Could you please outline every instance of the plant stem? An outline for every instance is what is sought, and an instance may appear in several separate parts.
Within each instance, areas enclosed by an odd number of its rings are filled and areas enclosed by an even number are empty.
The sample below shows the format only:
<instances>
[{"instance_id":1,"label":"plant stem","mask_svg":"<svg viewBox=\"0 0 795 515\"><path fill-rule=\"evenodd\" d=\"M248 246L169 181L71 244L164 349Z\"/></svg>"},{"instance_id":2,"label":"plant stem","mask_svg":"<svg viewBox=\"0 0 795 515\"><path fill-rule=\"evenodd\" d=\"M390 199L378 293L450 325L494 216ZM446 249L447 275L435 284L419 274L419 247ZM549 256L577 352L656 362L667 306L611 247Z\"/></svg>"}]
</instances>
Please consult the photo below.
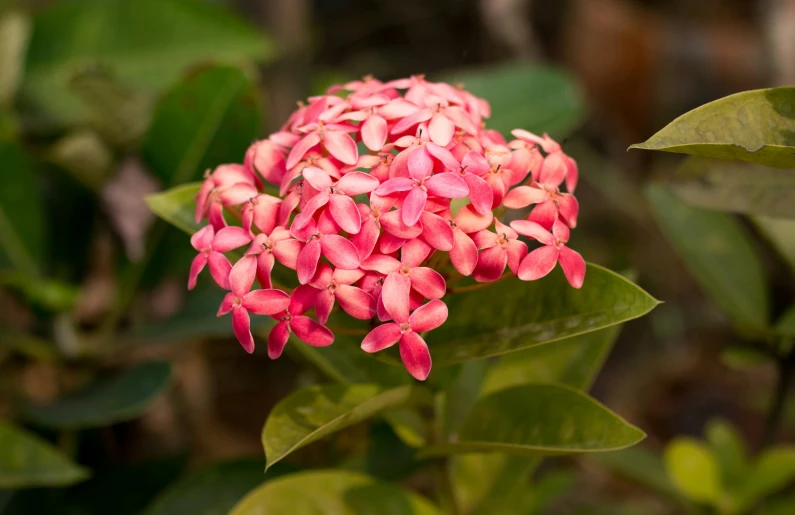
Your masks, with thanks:
<instances>
[{"instance_id":1,"label":"plant stem","mask_svg":"<svg viewBox=\"0 0 795 515\"><path fill-rule=\"evenodd\" d=\"M459 515L459 511L456 500L452 482L449 475L449 459L445 457L434 460L434 466L435 484L437 491L441 512L448 515Z\"/></svg>"},{"instance_id":2,"label":"plant stem","mask_svg":"<svg viewBox=\"0 0 795 515\"><path fill-rule=\"evenodd\" d=\"M773 400L766 418L765 427L761 443L759 448L764 448L772 445L775 441L784 412L788 395L795 377L795 352L789 351L787 355L781 358L777 362L778 375Z\"/></svg>"}]
</instances>

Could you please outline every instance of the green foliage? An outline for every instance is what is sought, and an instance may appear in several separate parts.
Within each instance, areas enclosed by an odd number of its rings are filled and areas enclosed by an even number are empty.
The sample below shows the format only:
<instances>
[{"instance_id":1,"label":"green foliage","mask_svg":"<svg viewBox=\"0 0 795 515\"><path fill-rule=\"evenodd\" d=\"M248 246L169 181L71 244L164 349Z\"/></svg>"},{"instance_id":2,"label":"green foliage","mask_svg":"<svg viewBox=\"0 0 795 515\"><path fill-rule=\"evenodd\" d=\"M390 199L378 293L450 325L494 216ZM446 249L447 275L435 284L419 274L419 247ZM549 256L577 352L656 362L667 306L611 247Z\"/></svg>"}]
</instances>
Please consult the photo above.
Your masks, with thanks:
<instances>
[{"instance_id":1,"label":"green foliage","mask_svg":"<svg viewBox=\"0 0 795 515\"><path fill-rule=\"evenodd\" d=\"M754 223L756 227L770 242L777 251L781 257L785 260L795 274L795 220L776 218L765 216L756 216L751 219Z\"/></svg>"},{"instance_id":2,"label":"green foliage","mask_svg":"<svg viewBox=\"0 0 795 515\"><path fill-rule=\"evenodd\" d=\"M0 488L21 488L39 486L63 486L73 484L85 480L89 474L88 470L75 464L50 444L33 435L0 420Z\"/></svg>"},{"instance_id":3,"label":"green foliage","mask_svg":"<svg viewBox=\"0 0 795 515\"><path fill-rule=\"evenodd\" d=\"M783 87L738 93L709 103L682 115L645 142L629 147L640 149L682 153L711 158L744 160L767 166L795 168L795 87Z\"/></svg>"},{"instance_id":4,"label":"green foliage","mask_svg":"<svg viewBox=\"0 0 795 515\"><path fill-rule=\"evenodd\" d=\"M769 292L761 262L748 233L740 223L729 215L693 208L683 203L661 186L653 185L647 188L646 195L658 224L669 243L682 259L694 277L731 319L739 326L764 330L769 322Z\"/></svg>"},{"instance_id":5,"label":"green foliage","mask_svg":"<svg viewBox=\"0 0 795 515\"><path fill-rule=\"evenodd\" d=\"M694 439L682 437L673 440L665 450L664 458L667 471L677 488L688 498L699 503L717 504L722 494L721 489L719 464L713 452L706 446Z\"/></svg>"},{"instance_id":6,"label":"green foliage","mask_svg":"<svg viewBox=\"0 0 795 515\"><path fill-rule=\"evenodd\" d=\"M78 392L47 405L27 405L23 411L24 416L33 423L44 426L62 429L74 429L105 426L113 423L136 418L146 411L154 398L163 391L168 384L171 372L170 365L166 363L151 362L142 364L122 373L97 382Z\"/></svg>"},{"instance_id":7,"label":"green foliage","mask_svg":"<svg viewBox=\"0 0 795 515\"><path fill-rule=\"evenodd\" d=\"M0 110L11 106L22 78L24 69L24 59L30 35L30 19L20 12L10 11L0 15L0 40L4 43L0 49Z\"/></svg>"},{"instance_id":8,"label":"green foliage","mask_svg":"<svg viewBox=\"0 0 795 515\"><path fill-rule=\"evenodd\" d=\"M599 266L588 264L584 286L578 290L570 287L559 268L541 280L529 282L503 281L480 290L454 295L449 300L450 320L429 335L428 344L433 350L434 364L445 365L509 353L615 325L645 315L659 302L628 280Z\"/></svg>"},{"instance_id":9,"label":"green foliage","mask_svg":"<svg viewBox=\"0 0 795 515\"><path fill-rule=\"evenodd\" d=\"M200 187L200 183L189 183L172 188L163 192L146 196L146 202L150 209L159 217L188 234L193 234L202 227L195 222L195 199Z\"/></svg>"},{"instance_id":10,"label":"green foliage","mask_svg":"<svg viewBox=\"0 0 795 515\"><path fill-rule=\"evenodd\" d=\"M691 157L678 167L673 175L664 177L671 191L688 204L707 209L756 215L764 215L783 217L795 217L795 206L792 199L795 194L795 173L791 170L769 167L741 161L725 161L696 157Z\"/></svg>"},{"instance_id":11,"label":"green foliage","mask_svg":"<svg viewBox=\"0 0 795 515\"><path fill-rule=\"evenodd\" d=\"M776 446L762 453L746 472L744 480L732 494L736 501L738 513L749 508L765 497L777 492L795 479L795 446Z\"/></svg>"},{"instance_id":12,"label":"green foliage","mask_svg":"<svg viewBox=\"0 0 795 515\"><path fill-rule=\"evenodd\" d=\"M570 76L559 70L529 65L510 64L502 66L462 72L453 75L447 79L454 83L461 83L469 92L489 100L493 114L488 121L489 128L495 129L507 137L512 129L520 128L539 134L548 133L555 138L561 138L569 135L583 120L585 113L583 95Z\"/></svg>"},{"instance_id":13,"label":"green foliage","mask_svg":"<svg viewBox=\"0 0 795 515\"><path fill-rule=\"evenodd\" d=\"M378 482L363 474L338 470L324 470L292 474L266 483L259 488L253 491L235 506L229 515L261 515L267 513L288 513L292 515L315 515L319 513L326 515L374 515L378 514L411 515L435 515L439 513L437 508L421 496L407 492L389 484Z\"/></svg>"},{"instance_id":14,"label":"green foliage","mask_svg":"<svg viewBox=\"0 0 795 515\"><path fill-rule=\"evenodd\" d=\"M297 449L351 425L386 411L422 403L427 404L431 402L428 392L418 387L406 385L391 389L385 389L376 385L341 385L321 386L317 385L298 390L278 403L271 411L263 429L262 438L269 467Z\"/></svg>"},{"instance_id":15,"label":"green foliage","mask_svg":"<svg viewBox=\"0 0 795 515\"><path fill-rule=\"evenodd\" d=\"M228 67L214 67L199 71L174 87L158 105L150 128L143 144L142 152L156 174L167 187L199 179L204 171L228 162L234 155L235 162L240 160L251 141L258 135L260 126L260 109L254 86L240 69Z\"/></svg>"},{"instance_id":16,"label":"green foliage","mask_svg":"<svg viewBox=\"0 0 795 515\"><path fill-rule=\"evenodd\" d=\"M619 449L636 444L645 437L643 432L631 425L587 395L570 387L548 384L529 384L499 391L479 400L463 424L456 441L442 443L425 449L424 455L489 452L513 453L523 455L561 455L588 452L601 452Z\"/></svg>"},{"instance_id":17,"label":"green foliage","mask_svg":"<svg viewBox=\"0 0 795 515\"><path fill-rule=\"evenodd\" d=\"M672 499L677 499L680 495L679 491L666 470L665 465L660 457L649 449L640 446L636 446L618 451L594 455L593 459L602 465L626 478L641 484Z\"/></svg>"},{"instance_id":18,"label":"green foliage","mask_svg":"<svg viewBox=\"0 0 795 515\"><path fill-rule=\"evenodd\" d=\"M187 68L198 63L245 63L252 59L264 60L273 54L272 44L252 27L211 3L186 0L109 0L100 2L84 0L71 0L55 3L34 17L33 31L26 62L27 71L21 91L26 98L56 122L72 122L84 120L87 113L66 85L73 75L90 66L104 66L124 84L147 92L158 93L172 85Z\"/></svg>"},{"instance_id":19,"label":"green foliage","mask_svg":"<svg viewBox=\"0 0 795 515\"><path fill-rule=\"evenodd\" d=\"M732 425L722 420L713 420L708 423L705 434L708 442L719 464L724 482L727 486L731 487L739 482L747 466L747 459L745 447L741 436Z\"/></svg>"}]
</instances>

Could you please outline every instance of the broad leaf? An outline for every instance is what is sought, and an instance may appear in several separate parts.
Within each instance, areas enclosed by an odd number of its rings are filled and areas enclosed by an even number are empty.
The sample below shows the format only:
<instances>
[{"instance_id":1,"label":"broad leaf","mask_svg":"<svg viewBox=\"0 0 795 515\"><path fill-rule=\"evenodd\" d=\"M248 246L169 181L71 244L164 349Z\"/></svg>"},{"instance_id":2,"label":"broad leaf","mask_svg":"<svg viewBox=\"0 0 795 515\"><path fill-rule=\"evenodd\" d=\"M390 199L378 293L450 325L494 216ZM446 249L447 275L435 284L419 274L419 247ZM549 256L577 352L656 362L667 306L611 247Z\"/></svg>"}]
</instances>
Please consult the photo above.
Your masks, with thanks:
<instances>
[{"instance_id":1,"label":"broad leaf","mask_svg":"<svg viewBox=\"0 0 795 515\"><path fill-rule=\"evenodd\" d=\"M263 473L265 465L264 460L241 459L232 461L217 463L200 469L190 474L169 487L157 497L144 513L148 515L226 515L240 499L257 486L286 472L277 467L267 473Z\"/></svg>"},{"instance_id":2,"label":"broad leaf","mask_svg":"<svg viewBox=\"0 0 795 515\"><path fill-rule=\"evenodd\" d=\"M621 326L617 325L600 330L569 338L550 344L524 350L501 358L495 365L490 368L480 395L487 395L494 392L522 384L560 382L582 389L587 389L591 383L621 330Z\"/></svg>"},{"instance_id":3,"label":"broad leaf","mask_svg":"<svg viewBox=\"0 0 795 515\"><path fill-rule=\"evenodd\" d=\"M191 183L178 186L157 194L148 195L145 200L150 209L159 217L183 231L191 235L200 229L202 225L195 223L195 213L196 199L201 183Z\"/></svg>"},{"instance_id":4,"label":"broad leaf","mask_svg":"<svg viewBox=\"0 0 795 515\"><path fill-rule=\"evenodd\" d=\"M456 434L476 402L483 382L489 368L486 360L478 360L465 363L461 365L457 377L444 391L443 401L440 420L443 434L447 437Z\"/></svg>"},{"instance_id":5,"label":"broad leaf","mask_svg":"<svg viewBox=\"0 0 795 515\"><path fill-rule=\"evenodd\" d=\"M774 168L741 161L727 161L696 157L690 157L676 171L674 175L665 179L671 190L690 205L714 210L740 213L786 217L795 217L795 204L792 200L795 195L795 170Z\"/></svg>"},{"instance_id":6,"label":"broad leaf","mask_svg":"<svg viewBox=\"0 0 795 515\"><path fill-rule=\"evenodd\" d=\"M292 452L341 429L384 412L420 403L430 403L429 395L425 389L409 385L388 389L374 385L336 385L326 386L316 385L298 390L278 403L271 411L263 429L262 436L268 468Z\"/></svg>"},{"instance_id":7,"label":"broad leaf","mask_svg":"<svg viewBox=\"0 0 795 515\"><path fill-rule=\"evenodd\" d=\"M123 83L147 92L157 93L170 86L189 67L198 63L244 63L252 59L264 59L272 53L272 45L258 30L211 3L188 0L108 0L99 2L88 0L70 0L52 4L36 16L27 59L27 68L22 91L28 99L59 122L71 122L85 119L85 113L76 97L64 86L73 75L89 66L104 66Z\"/></svg>"},{"instance_id":8,"label":"broad leaf","mask_svg":"<svg viewBox=\"0 0 795 515\"><path fill-rule=\"evenodd\" d=\"M176 185L199 179L204 172L221 164L232 162L242 162L247 147L258 134L260 123L259 105L256 90L243 72L235 68L216 67L203 70L187 78L170 91L156 109L153 121L142 148L144 156L166 186Z\"/></svg>"},{"instance_id":9,"label":"broad leaf","mask_svg":"<svg viewBox=\"0 0 795 515\"><path fill-rule=\"evenodd\" d=\"M510 139L510 131L519 128L540 134L546 132L556 138L566 137L582 122L585 112L583 97L574 80L563 71L531 65L511 64L502 66L458 73L448 78L454 83L461 83L468 91L489 101L493 115L486 122L488 128L497 130Z\"/></svg>"},{"instance_id":10,"label":"broad leaf","mask_svg":"<svg viewBox=\"0 0 795 515\"><path fill-rule=\"evenodd\" d=\"M0 49L0 109L7 108L11 106L23 75L25 55L30 35L30 20L22 13L14 11L9 11L0 16L0 41L4 42Z\"/></svg>"},{"instance_id":11,"label":"broad leaf","mask_svg":"<svg viewBox=\"0 0 795 515\"><path fill-rule=\"evenodd\" d=\"M745 475L745 480L733 493L738 505L738 513L751 507L760 500L782 489L795 478L795 447L789 446L779 446L762 453Z\"/></svg>"},{"instance_id":12,"label":"broad leaf","mask_svg":"<svg viewBox=\"0 0 795 515\"><path fill-rule=\"evenodd\" d=\"M0 420L0 488L23 488L39 486L65 486L85 480L90 473L86 469L77 465L50 444L33 435L12 426L6 422Z\"/></svg>"},{"instance_id":13,"label":"broad leaf","mask_svg":"<svg viewBox=\"0 0 795 515\"><path fill-rule=\"evenodd\" d=\"M147 410L154 398L163 391L169 381L171 369L167 363L150 362L142 364L119 374L92 384L83 390L47 405L30 405L24 408L24 416L32 422L43 426L66 429L74 429L104 426L138 417Z\"/></svg>"},{"instance_id":14,"label":"broad leaf","mask_svg":"<svg viewBox=\"0 0 795 515\"><path fill-rule=\"evenodd\" d=\"M321 513L325 515L373 515L378 514L401 515L435 515L439 513L438 509L423 497L403 490L390 484L378 482L368 476L358 473L341 470L323 470L292 474L266 483L252 492L235 506L229 515L261 515L266 514L315 515Z\"/></svg>"},{"instance_id":15,"label":"broad leaf","mask_svg":"<svg viewBox=\"0 0 795 515\"><path fill-rule=\"evenodd\" d=\"M478 401L459 433L457 441L439 444L424 450L424 455L494 452L525 455L560 455L617 450L636 444L645 437L643 432L625 421L595 400L580 391L562 385L536 384L515 387L494 393Z\"/></svg>"},{"instance_id":16,"label":"broad leaf","mask_svg":"<svg viewBox=\"0 0 795 515\"><path fill-rule=\"evenodd\" d=\"M795 220L776 218L764 216L756 216L751 218L757 228L770 242L778 252L781 257L785 260L795 274Z\"/></svg>"},{"instance_id":17,"label":"broad leaf","mask_svg":"<svg viewBox=\"0 0 795 515\"><path fill-rule=\"evenodd\" d=\"M664 454L664 460L668 474L678 489L687 497L696 502L716 505L719 501L722 493L719 465L714 455L709 448L700 442L691 438L676 438L667 447Z\"/></svg>"},{"instance_id":18,"label":"broad leaf","mask_svg":"<svg viewBox=\"0 0 795 515\"><path fill-rule=\"evenodd\" d=\"M724 420L710 420L706 428L706 437L718 462L724 486L731 487L737 484L746 470L747 464L746 451L741 436L734 427Z\"/></svg>"},{"instance_id":19,"label":"broad leaf","mask_svg":"<svg viewBox=\"0 0 795 515\"><path fill-rule=\"evenodd\" d=\"M783 87L738 93L709 103L680 116L644 143L633 145L629 148L674 152L713 158L751 161L762 165L789 168L795 167L795 87Z\"/></svg>"},{"instance_id":20,"label":"broad leaf","mask_svg":"<svg viewBox=\"0 0 795 515\"><path fill-rule=\"evenodd\" d=\"M595 461L625 478L646 486L672 499L680 498L680 493L668 474L661 458L652 451L641 446L629 448L614 452L602 453L592 456Z\"/></svg>"},{"instance_id":21,"label":"broad leaf","mask_svg":"<svg viewBox=\"0 0 795 515\"><path fill-rule=\"evenodd\" d=\"M683 203L661 186L653 185L647 188L647 196L658 224L669 243L684 261L694 277L709 294L715 303L722 308L737 325L762 329L769 323L769 292L762 265L748 233L740 223L730 215L693 208Z\"/></svg>"},{"instance_id":22,"label":"broad leaf","mask_svg":"<svg viewBox=\"0 0 795 515\"><path fill-rule=\"evenodd\" d=\"M41 273L46 252L46 239L43 200L33 165L19 146L6 142L0 142L0 182L4 185L0 190L0 270L14 270L29 276L35 276Z\"/></svg>"},{"instance_id":23,"label":"broad leaf","mask_svg":"<svg viewBox=\"0 0 795 515\"><path fill-rule=\"evenodd\" d=\"M455 295L449 301L450 318L444 325L430 333L428 340L435 365L444 365L505 354L611 326L642 316L659 303L644 291L626 279L601 267L589 263L583 288L579 289L570 288L561 271L557 269L541 280L529 282L514 280L503 281L477 291Z\"/></svg>"}]
</instances>

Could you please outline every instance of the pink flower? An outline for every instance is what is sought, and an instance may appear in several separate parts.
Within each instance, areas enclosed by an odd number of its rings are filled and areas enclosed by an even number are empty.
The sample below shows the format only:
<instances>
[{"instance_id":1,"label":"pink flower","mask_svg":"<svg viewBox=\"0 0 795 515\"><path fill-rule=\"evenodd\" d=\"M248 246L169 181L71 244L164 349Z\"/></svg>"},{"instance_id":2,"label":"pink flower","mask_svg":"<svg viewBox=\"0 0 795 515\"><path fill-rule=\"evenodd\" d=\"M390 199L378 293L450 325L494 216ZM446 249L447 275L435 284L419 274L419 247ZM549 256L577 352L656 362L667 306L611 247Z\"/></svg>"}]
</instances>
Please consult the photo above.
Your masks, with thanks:
<instances>
[{"instance_id":1,"label":"pink flower","mask_svg":"<svg viewBox=\"0 0 795 515\"><path fill-rule=\"evenodd\" d=\"M476 152L471 151L464 157L464 161L461 165L450 151L433 143L428 143L426 146L427 151L444 165L446 169L460 174L467 185L469 191L468 195L473 206L479 213L484 214L491 211L494 199L494 194L490 185L475 172L479 171L485 173L484 169L476 167L472 170L467 169L475 162Z\"/></svg>"},{"instance_id":2,"label":"pink flower","mask_svg":"<svg viewBox=\"0 0 795 515\"><path fill-rule=\"evenodd\" d=\"M574 193L578 180L578 168L576 162L564 153L560 145L552 139L546 133L541 137L521 129L514 129L512 133L515 137L525 141L539 145L548 154L547 157L553 159L554 166L561 166L565 168L566 189L571 193Z\"/></svg>"},{"instance_id":3,"label":"pink flower","mask_svg":"<svg viewBox=\"0 0 795 515\"><path fill-rule=\"evenodd\" d=\"M472 205L467 205L458 212L453 218L448 210L444 215L452 229L454 237L454 243L450 251L450 259L455 269L464 276L470 276L474 271L478 262L478 247L470 236L484 230L492 223L493 215L489 210L486 215L476 212Z\"/></svg>"},{"instance_id":4,"label":"pink flower","mask_svg":"<svg viewBox=\"0 0 795 515\"><path fill-rule=\"evenodd\" d=\"M535 239L545 245L530 252L521 262L518 272L519 279L528 281L538 279L547 275L554 268L556 263L560 264L569 283L575 288L581 288L583 283L586 269L585 262L580 254L566 246L570 235L570 229L562 222L556 219L551 233L535 222L522 220L511 222L511 227L521 234Z\"/></svg>"},{"instance_id":5,"label":"pink flower","mask_svg":"<svg viewBox=\"0 0 795 515\"><path fill-rule=\"evenodd\" d=\"M479 282L490 282L495 281L501 277L507 265L513 273L517 274L520 268L520 264L528 252L527 246L523 242L519 241L517 231L495 220L496 234L486 230L477 233L473 236L473 240L481 250L478 261L472 277Z\"/></svg>"},{"instance_id":6,"label":"pink flower","mask_svg":"<svg viewBox=\"0 0 795 515\"><path fill-rule=\"evenodd\" d=\"M225 296L217 313L219 317L232 311L233 331L246 352L252 353L255 347L254 342L250 329L250 318L249 313L264 315L273 315L286 309L290 302L288 295L280 290L268 289L249 291L252 285L254 273L251 268L256 266L255 262L241 260L232 269L229 280L232 291Z\"/></svg>"},{"instance_id":7,"label":"pink flower","mask_svg":"<svg viewBox=\"0 0 795 515\"><path fill-rule=\"evenodd\" d=\"M301 285L294 290L289 299L289 304L284 311L273 316L278 322L270 332L268 340L268 354L271 359L276 359L281 355L291 332L298 338L309 345L319 347L331 345L335 338L329 329L308 317L302 315L313 307L317 293L316 289L308 285Z\"/></svg>"},{"instance_id":8,"label":"pink flower","mask_svg":"<svg viewBox=\"0 0 795 515\"><path fill-rule=\"evenodd\" d=\"M365 352L373 353L387 348L399 342L400 355L405 367L413 377L421 381L427 378L433 365L426 342L418 333L429 331L439 327L445 322L448 316L447 306L441 300L433 300L409 314L409 287L406 281L400 279L400 275L390 275L384 282L382 294L385 307L394 322L382 324L369 332L360 345Z\"/></svg>"},{"instance_id":9,"label":"pink flower","mask_svg":"<svg viewBox=\"0 0 795 515\"><path fill-rule=\"evenodd\" d=\"M308 151L322 142L329 154L343 163L351 165L356 164L358 159L358 151L355 142L348 133L356 131L356 127L345 124L325 124L321 122L314 122L301 129L307 133L291 150L286 162L287 169L291 169L298 164Z\"/></svg>"},{"instance_id":10,"label":"pink flower","mask_svg":"<svg viewBox=\"0 0 795 515\"><path fill-rule=\"evenodd\" d=\"M401 219L408 226L414 226L419 220L429 195L446 198L460 198L466 196L469 192L467 185L459 175L451 172L447 172L431 175L433 168L433 162L430 156L424 148L416 148L409 156L408 167L411 178L396 177L381 184L374 192L379 195L388 195L400 192L408 192L401 207Z\"/></svg>"},{"instance_id":11,"label":"pink flower","mask_svg":"<svg viewBox=\"0 0 795 515\"><path fill-rule=\"evenodd\" d=\"M292 269L296 269L298 256L303 247L302 243L294 239L289 231L281 227L277 227L269 234L258 234L241 260L251 260L256 261L256 277L263 288L272 288L271 273L276 260L286 267Z\"/></svg>"},{"instance_id":12,"label":"pink flower","mask_svg":"<svg viewBox=\"0 0 795 515\"><path fill-rule=\"evenodd\" d=\"M290 230L295 238L306 243L297 258L296 269L300 284L307 284L315 275L321 255L325 256L334 266L342 269L351 270L358 268L360 261L357 249L349 240L337 234L340 229L334 222L328 212L323 212L316 224L312 218L301 230Z\"/></svg>"},{"instance_id":13,"label":"pink flower","mask_svg":"<svg viewBox=\"0 0 795 515\"><path fill-rule=\"evenodd\" d=\"M255 176L241 165L231 164L218 166L213 173L206 177L196 197L196 205L195 220L197 224L207 215L215 230L219 230L227 225L223 217L223 207L239 205L258 195Z\"/></svg>"},{"instance_id":14,"label":"pink flower","mask_svg":"<svg viewBox=\"0 0 795 515\"><path fill-rule=\"evenodd\" d=\"M252 228L252 223L255 228L264 233L270 234L278 224L279 213L281 208L282 200L267 194L259 194L248 202L244 207L241 213L242 217L242 226L253 235Z\"/></svg>"},{"instance_id":15,"label":"pink flower","mask_svg":"<svg viewBox=\"0 0 795 515\"><path fill-rule=\"evenodd\" d=\"M317 273L309 284L320 290L315 300L315 310L318 321L322 324L326 323L336 300L344 311L353 317L362 320L367 320L375 317L376 307L376 302L372 295L362 289L352 285L361 279L366 273L362 270L345 270L339 269L333 270L328 264L322 263L319 268Z\"/></svg>"},{"instance_id":16,"label":"pink flower","mask_svg":"<svg viewBox=\"0 0 795 515\"><path fill-rule=\"evenodd\" d=\"M247 244L252 240L247 231L239 227L225 227L216 234L211 224L196 232L191 238L191 244L199 253L194 259L191 265L188 286L189 290L195 289L198 275L209 262L210 274L219 286L225 289L229 288L229 276L232 266L223 253Z\"/></svg>"}]
</instances>

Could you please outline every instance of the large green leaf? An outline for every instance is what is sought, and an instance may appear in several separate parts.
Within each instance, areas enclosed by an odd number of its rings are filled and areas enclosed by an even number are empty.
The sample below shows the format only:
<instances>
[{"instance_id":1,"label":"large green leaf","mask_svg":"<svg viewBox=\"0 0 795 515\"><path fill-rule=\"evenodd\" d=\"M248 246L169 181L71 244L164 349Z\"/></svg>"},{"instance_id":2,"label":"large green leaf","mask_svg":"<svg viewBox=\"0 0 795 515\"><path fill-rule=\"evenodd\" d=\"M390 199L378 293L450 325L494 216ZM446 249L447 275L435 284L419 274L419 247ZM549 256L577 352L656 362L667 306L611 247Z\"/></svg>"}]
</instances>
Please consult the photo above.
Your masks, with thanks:
<instances>
[{"instance_id":1,"label":"large green leaf","mask_svg":"<svg viewBox=\"0 0 795 515\"><path fill-rule=\"evenodd\" d=\"M145 200L151 211L170 224L191 235L200 229L202 225L195 223L195 216L196 196L201 185L200 183L190 183L175 187L160 193L148 195Z\"/></svg>"},{"instance_id":2,"label":"large green leaf","mask_svg":"<svg viewBox=\"0 0 795 515\"><path fill-rule=\"evenodd\" d=\"M267 473L263 473L265 464L263 459L240 459L232 461L217 463L197 470L171 486L159 495L144 513L148 515L227 515L234 505L250 491L265 481L283 474L287 470L280 470L276 467Z\"/></svg>"},{"instance_id":3,"label":"large green leaf","mask_svg":"<svg viewBox=\"0 0 795 515\"><path fill-rule=\"evenodd\" d=\"M264 59L272 53L272 44L256 29L211 3L191 0L70 0L54 3L36 16L27 59L27 70L22 91L29 100L57 121L68 122L84 119L85 113L77 99L66 87L72 76L86 67L101 64L122 82L154 94L170 86L188 67L197 63L244 63L252 59Z\"/></svg>"},{"instance_id":4,"label":"large green leaf","mask_svg":"<svg viewBox=\"0 0 795 515\"><path fill-rule=\"evenodd\" d=\"M457 441L439 444L424 450L424 455L490 452L498 452L525 455L559 455L616 450L634 445L645 437L643 432L625 421L592 398L580 391L563 385L534 384L514 387L496 392L478 401L460 431Z\"/></svg>"},{"instance_id":5,"label":"large green leaf","mask_svg":"<svg viewBox=\"0 0 795 515\"><path fill-rule=\"evenodd\" d=\"M34 168L30 160L17 145L0 141L0 182L3 186L0 190L0 270L12 269L29 276L40 274L46 252L46 239L42 197Z\"/></svg>"},{"instance_id":6,"label":"large green leaf","mask_svg":"<svg viewBox=\"0 0 795 515\"><path fill-rule=\"evenodd\" d=\"M11 106L23 75L25 55L30 35L30 21L26 15L15 11L9 11L0 16L0 41L4 42L0 49L0 109L7 108Z\"/></svg>"},{"instance_id":7,"label":"large green leaf","mask_svg":"<svg viewBox=\"0 0 795 515\"><path fill-rule=\"evenodd\" d=\"M260 124L260 112L256 89L243 72L236 68L216 67L206 69L188 77L169 92L157 108L142 150L145 157L166 186L177 185L200 178L206 170L228 162L242 162L245 151L253 139L257 137Z\"/></svg>"},{"instance_id":8,"label":"large green leaf","mask_svg":"<svg viewBox=\"0 0 795 515\"><path fill-rule=\"evenodd\" d=\"M0 421L0 488L22 488L38 486L64 486L79 482L87 478L89 473L86 469L77 465L51 445L35 436L12 426L4 421Z\"/></svg>"},{"instance_id":9,"label":"large green leaf","mask_svg":"<svg viewBox=\"0 0 795 515\"><path fill-rule=\"evenodd\" d=\"M690 499L696 502L717 505L722 495L722 490L719 466L716 457L709 448L700 442L691 438L682 437L672 441L665 450L664 459L668 474L678 489Z\"/></svg>"},{"instance_id":10,"label":"large green leaf","mask_svg":"<svg viewBox=\"0 0 795 515\"><path fill-rule=\"evenodd\" d=\"M341 429L384 412L420 403L430 403L429 393L420 387L409 385L388 389L375 385L315 385L298 390L278 403L271 411L263 429L262 436L268 468L292 452Z\"/></svg>"},{"instance_id":11,"label":"large green leaf","mask_svg":"<svg viewBox=\"0 0 795 515\"><path fill-rule=\"evenodd\" d=\"M322 470L292 474L266 483L252 492L235 506L229 515L264 515L268 514L311 515L379 515L383 514L396 515L434 515L438 513L438 509L423 497L403 490L390 484L378 482L368 476L358 473L340 470Z\"/></svg>"},{"instance_id":12,"label":"large green leaf","mask_svg":"<svg viewBox=\"0 0 795 515\"><path fill-rule=\"evenodd\" d=\"M563 71L531 65L510 64L497 67L466 71L452 75L448 79L456 83L462 83L465 88L474 94L486 99L491 104L492 116L487 121L487 128L499 130L505 137L510 137L510 131L519 128L540 134L547 133L556 138L566 137L582 122L585 112L583 97L574 80Z\"/></svg>"},{"instance_id":13,"label":"large green leaf","mask_svg":"<svg viewBox=\"0 0 795 515\"><path fill-rule=\"evenodd\" d=\"M740 480L746 470L747 464L745 447L741 437L735 428L725 420L718 419L710 421L707 425L705 434L719 465L723 484L728 488L733 488Z\"/></svg>"},{"instance_id":14,"label":"large green leaf","mask_svg":"<svg viewBox=\"0 0 795 515\"><path fill-rule=\"evenodd\" d=\"M777 446L763 453L759 457L746 473L744 482L732 493L737 502L738 512L748 509L760 500L782 489L795 479L795 446Z\"/></svg>"},{"instance_id":15,"label":"large green leaf","mask_svg":"<svg viewBox=\"0 0 795 515\"><path fill-rule=\"evenodd\" d=\"M795 217L795 204L792 200L795 195L795 170L774 168L741 161L728 161L697 157L690 157L680 166L673 175L665 179L671 190L687 203L697 207L721 211L785 217Z\"/></svg>"},{"instance_id":16,"label":"large green leaf","mask_svg":"<svg viewBox=\"0 0 795 515\"><path fill-rule=\"evenodd\" d=\"M768 166L795 168L795 87L783 87L738 93L712 102L684 114L672 122L644 143L633 145L629 148L674 152L712 158L745 160Z\"/></svg>"},{"instance_id":17,"label":"large green leaf","mask_svg":"<svg viewBox=\"0 0 795 515\"><path fill-rule=\"evenodd\" d=\"M769 323L769 292L762 265L748 233L740 223L730 215L693 208L685 204L660 185L652 185L647 188L646 194L658 224L669 243L683 260L695 278L710 295L714 302L724 310L737 325L763 329Z\"/></svg>"},{"instance_id":18,"label":"large green leaf","mask_svg":"<svg viewBox=\"0 0 795 515\"><path fill-rule=\"evenodd\" d=\"M25 407L24 414L27 419L37 424L48 427L70 429L100 427L135 418L145 412L154 398L163 391L169 381L171 369L167 363L152 362L139 365L127 371L90 385L85 389L47 405L29 405Z\"/></svg>"},{"instance_id":19,"label":"large green leaf","mask_svg":"<svg viewBox=\"0 0 795 515\"><path fill-rule=\"evenodd\" d=\"M430 333L428 341L435 365L443 365L509 353L615 325L645 315L659 303L644 291L626 279L601 267L589 263L584 284L581 289L571 288L561 271L557 269L541 280L529 282L515 280L503 281L480 290L453 296L449 301L450 318L444 325Z\"/></svg>"}]
</instances>

